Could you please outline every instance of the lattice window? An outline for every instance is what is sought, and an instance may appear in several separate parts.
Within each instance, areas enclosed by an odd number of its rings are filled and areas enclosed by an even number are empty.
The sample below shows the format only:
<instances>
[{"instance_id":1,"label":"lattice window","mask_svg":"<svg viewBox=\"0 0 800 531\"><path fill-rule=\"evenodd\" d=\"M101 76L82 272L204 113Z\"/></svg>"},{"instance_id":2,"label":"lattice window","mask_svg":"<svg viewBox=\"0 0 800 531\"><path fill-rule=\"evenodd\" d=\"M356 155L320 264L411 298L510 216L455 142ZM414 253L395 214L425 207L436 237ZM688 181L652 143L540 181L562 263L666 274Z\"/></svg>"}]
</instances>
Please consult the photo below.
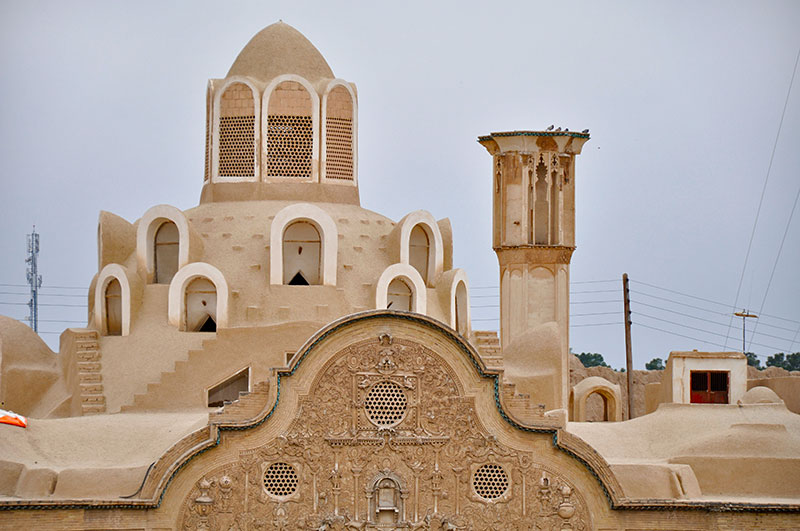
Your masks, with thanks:
<instances>
[{"instance_id":1,"label":"lattice window","mask_svg":"<svg viewBox=\"0 0 800 531\"><path fill-rule=\"evenodd\" d=\"M292 177L311 178L313 137L312 132L312 118L308 116L270 115L268 119L267 146L267 169L269 177Z\"/></svg>"},{"instance_id":2,"label":"lattice window","mask_svg":"<svg viewBox=\"0 0 800 531\"><path fill-rule=\"evenodd\" d=\"M485 464L478 468L474 473L472 482L475 492L482 498L488 500L494 500L499 498L507 492L509 485L508 476L503 467L497 464Z\"/></svg>"},{"instance_id":3,"label":"lattice window","mask_svg":"<svg viewBox=\"0 0 800 531\"><path fill-rule=\"evenodd\" d=\"M353 127L352 120L348 119L327 117L326 122L326 178L334 179L353 180Z\"/></svg>"},{"instance_id":4,"label":"lattice window","mask_svg":"<svg viewBox=\"0 0 800 531\"><path fill-rule=\"evenodd\" d=\"M210 110L207 104L206 129L205 156L204 177L204 181L208 181L210 179L211 157L211 133L212 135L210 124Z\"/></svg>"},{"instance_id":5,"label":"lattice window","mask_svg":"<svg viewBox=\"0 0 800 531\"><path fill-rule=\"evenodd\" d=\"M354 143L353 132L353 120L354 116L352 96L344 86L338 85L331 90L327 96L325 124L325 175L327 179L347 180L352 181L354 177L353 147Z\"/></svg>"},{"instance_id":6,"label":"lattice window","mask_svg":"<svg viewBox=\"0 0 800 531\"><path fill-rule=\"evenodd\" d=\"M296 492L298 485L298 476L296 471L292 465L284 462L277 462L270 465L266 470L264 474L263 482L265 490L271 495L277 497L284 497L292 495Z\"/></svg>"},{"instance_id":7,"label":"lattice window","mask_svg":"<svg viewBox=\"0 0 800 531\"><path fill-rule=\"evenodd\" d=\"M380 427L387 427L396 425L404 418L407 408L407 398L401 387L393 382L387 381L381 381L373 386L368 393L365 402L365 409L367 416L371 422Z\"/></svg>"},{"instance_id":8,"label":"lattice window","mask_svg":"<svg viewBox=\"0 0 800 531\"><path fill-rule=\"evenodd\" d=\"M246 85L242 83L235 83L227 87L221 98L220 105L219 142L219 157L218 176L223 177L255 177L255 157L256 151L255 128L255 103L253 91Z\"/></svg>"},{"instance_id":9,"label":"lattice window","mask_svg":"<svg viewBox=\"0 0 800 531\"><path fill-rule=\"evenodd\" d=\"M219 177L252 177L255 172L255 149L254 130L255 120L254 116L242 116L238 117L220 117L219 147Z\"/></svg>"}]
</instances>

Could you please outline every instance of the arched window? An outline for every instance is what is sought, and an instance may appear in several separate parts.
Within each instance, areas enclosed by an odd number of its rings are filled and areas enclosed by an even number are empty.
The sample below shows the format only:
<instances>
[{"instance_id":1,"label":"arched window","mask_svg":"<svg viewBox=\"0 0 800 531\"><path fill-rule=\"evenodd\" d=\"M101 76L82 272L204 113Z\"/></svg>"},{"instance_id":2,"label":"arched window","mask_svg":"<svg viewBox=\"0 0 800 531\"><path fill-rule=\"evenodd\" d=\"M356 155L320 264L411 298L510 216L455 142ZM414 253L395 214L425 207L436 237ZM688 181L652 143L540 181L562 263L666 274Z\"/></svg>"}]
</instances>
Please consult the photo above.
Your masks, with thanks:
<instances>
[{"instance_id":1,"label":"arched window","mask_svg":"<svg viewBox=\"0 0 800 531\"><path fill-rule=\"evenodd\" d=\"M598 422L609 421L609 406L607 398L602 393L595 391L587 396L586 399L585 408L586 422Z\"/></svg>"},{"instance_id":2,"label":"arched window","mask_svg":"<svg viewBox=\"0 0 800 531\"><path fill-rule=\"evenodd\" d=\"M169 284L178 269L179 261L179 232L175 223L169 221L162 223L155 234L154 257L155 283L165 284Z\"/></svg>"},{"instance_id":3,"label":"arched window","mask_svg":"<svg viewBox=\"0 0 800 531\"><path fill-rule=\"evenodd\" d=\"M218 177L255 177L256 171L255 96L252 89L244 83L233 83L225 89L220 100L218 150Z\"/></svg>"},{"instance_id":4,"label":"arched window","mask_svg":"<svg viewBox=\"0 0 800 531\"><path fill-rule=\"evenodd\" d=\"M267 109L268 116L266 127L266 156L267 176L271 178L278 177L301 178L310 179L312 175L313 145L313 109L311 95L301 83L294 81L282 81L270 94Z\"/></svg>"},{"instance_id":5,"label":"arched window","mask_svg":"<svg viewBox=\"0 0 800 531\"><path fill-rule=\"evenodd\" d=\"M455 328L458 333L462 335L466 335L469 327L467 289L464 282L460 281L456 287L455 302Z\"/></svg>"},{"instance_id":6,"label":"arched window","mask_svg":"<svg viewBox=\"0 0 800 531\"><path fill-rule=\"evenodd\" d=\"M535 222L534 243L537 245L548 245L549 241L548 219L549 217L547 195L547 190L548 186L547 179L547 170L544 162L540 161L536 168L535 195L535 205L534 210Z\"/></svg>"},{"instance_id":7,"label":"arched window","mask_svg":"<svg viewBox=\"0 0 800 531\"><path fill-rule=\"evenodd\" d=\"M120 282L115 278L108 283L106 288L105 295L106 329L106 334L110 336L117 336L122 335L122 294Z\"/></svg>"},{"instance_id":8,"label":"arched window","mask_svg":"<svg viewBox=\"0 0 800 531\"><path fill-rule=\"evenodd\" d=\"M347 89L341 85L336 85L328 94L326 100L325 133L325 179L332 179L350 181L354 180L353 111L353 99Z\"/></svg>"},{"instance_id":9,"label":"arched window","mask_svg":"<svg viewBox=\"0 0 800 531\"><path fill-rule=\"evenodd\" d=\"M320 285L321 240L319 232L313 224L306 221L299 221L287 226L283 236L283 283L287 285Z\"/></svg>"},{"instance_id":10,"label":"arched window","mask_svg":"<svg viewBox=\"0 0 800 531\"><path fill-rule=\"evenodd\" d=\"M559 215L560 205L560 201L559 197L560 193L558 181L558 173L552 170L551 175L550 211L551 218L550 223L550 245L558 245L560 242Z\"/></svg>"},{"instance_id":11,"label":"arched window","mask_svg":"<svg viewBox=\"0 0 800 531\"><path fill-rule=\"evenodd\" d=\"M187 331L206 332L216 332L217 310L217 293L215 285L208 279L204 277L197 277L188 284L185 291L185 303L184 324L183 329Z\"/></svg>"},{"instance_id":12,"label":"arched window","mask_svg":"<svg viewBox=\"0 0 800 531\"><path fill-rule=\"evenodd\" d=\"M428 236L421 224L417 224L411 231L409 242L409 264L419 272L423 279L423 282L428 283L428 277L430 253L430 244Z\"/></svg>"},{"instance_id":13,"label":"arched window","mask_svg":"<svg viewBox=\"0 0 800 531\"><path fill-rule=\"evenodd\" d=\"M389 284L387 292L387 309L407 311L411 311L414 308L412 290L404 280L398 277L393 279Z\"/></svg>"}]
</instances>

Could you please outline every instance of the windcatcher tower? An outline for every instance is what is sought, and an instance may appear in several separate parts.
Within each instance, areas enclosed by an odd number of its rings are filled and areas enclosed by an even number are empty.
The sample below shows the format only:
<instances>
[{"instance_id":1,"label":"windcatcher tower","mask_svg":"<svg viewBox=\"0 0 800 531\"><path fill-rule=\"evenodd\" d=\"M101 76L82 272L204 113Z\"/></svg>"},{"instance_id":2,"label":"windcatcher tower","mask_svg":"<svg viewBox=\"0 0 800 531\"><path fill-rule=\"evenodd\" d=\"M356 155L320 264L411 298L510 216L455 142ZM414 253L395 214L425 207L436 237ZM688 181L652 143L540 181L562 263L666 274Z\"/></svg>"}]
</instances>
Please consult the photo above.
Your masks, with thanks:
<instances>
[{"instance_id":1,"label":"windcatcher tower","mask_svg":"<svg viewBox=\"0 0 800 531\"><path fill-rule=\"evenodd\" d=\"M587 133L552 131L516 131L491 133L478 139L493 157L493 247L498 257L500 269L500 331L505 360L510 376L517 374L530 380L530 386L519 386L552 409L567 407L569 298L569 265L575 246L575 211L574 192L575 158L589 138ZM541 394L544 388L552 389L552 393ZM544 385L544 380L552 380L552 385Z\"/></svg>"}]
</instances>

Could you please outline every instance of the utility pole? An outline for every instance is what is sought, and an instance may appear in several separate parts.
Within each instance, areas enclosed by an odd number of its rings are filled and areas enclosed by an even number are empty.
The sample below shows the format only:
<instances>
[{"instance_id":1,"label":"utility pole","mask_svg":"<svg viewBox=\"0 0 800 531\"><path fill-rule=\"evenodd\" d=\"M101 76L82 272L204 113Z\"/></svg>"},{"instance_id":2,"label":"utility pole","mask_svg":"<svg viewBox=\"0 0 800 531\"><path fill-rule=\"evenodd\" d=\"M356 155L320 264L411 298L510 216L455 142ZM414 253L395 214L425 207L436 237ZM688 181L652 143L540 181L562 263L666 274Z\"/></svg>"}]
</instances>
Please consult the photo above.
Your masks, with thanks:
<instances>
[{"instance_id":1,"label":"utility pole","mask_svg":"<svg viewBox=\"0 0 800 531\"><path fill-rule=\"evenodd\" d=\"M734 315L738 317L742 317L742 353L746 352L745 344L746 344L745 338L746 330L746 318L758 318L758 316L754 314L750 314L747 310L742 310L742 312L735 312Z\"/></svg>"},{"instance_id":2,"label":"utility pole","mask_svg":"<svg viewBox=\"0 0 800 531\"><path fill-rule=\"evenodd\" d=\"M628 419L634 418L633 406L634 402L633 397L633 365L632 356L631 333L631 316L629 290L628 276L625 272L622 277L623 285L624 318L625 330L626 360L628 408Z\"/></svg>"},{"instance_id":3,"label":"utility pole","mask_svg":"<svg viewBox=\"0 0 800 531\"><path fill-rule=\"evenodd\" d=\"M27 245L28 257L26 258L27 268L27 281L30 286L31 297L28 303L29 311L28 321L31 328L38 333L38 299L39 289L42 284L42 277L38 272L39 235L35 230L35 224L32 233L27 236Z\"/></svg>"}]
</instances>

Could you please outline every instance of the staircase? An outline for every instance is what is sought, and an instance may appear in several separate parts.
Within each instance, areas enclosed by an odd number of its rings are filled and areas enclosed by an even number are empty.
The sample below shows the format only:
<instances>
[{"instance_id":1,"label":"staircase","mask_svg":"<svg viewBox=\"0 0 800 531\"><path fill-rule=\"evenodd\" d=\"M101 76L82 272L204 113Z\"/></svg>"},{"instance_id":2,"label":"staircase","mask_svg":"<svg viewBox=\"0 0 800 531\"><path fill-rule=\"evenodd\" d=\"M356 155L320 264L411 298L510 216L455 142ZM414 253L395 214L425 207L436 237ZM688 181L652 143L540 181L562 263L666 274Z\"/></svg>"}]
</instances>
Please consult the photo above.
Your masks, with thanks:
<instances>
[{"instance_id":1,"label":"staircase","mask_svg":"<svg viewBox=\"0 0 800 531\"><path fill-rule=\"evenodd\" d=\"M74 337L74 345L76 357L80 390L81 411L83 415L101 414L106 412L106 401L103 387L101 369L101 355L98 340L98 332L93 330L80 330Z\"/></svg>"},{"instance_id":2,"label":"staircase","mask_svg":"<svg viewBox=\"0 0 800 531\"><path fill-rule=\"evenodd\" d=\"M175 362L171 371L163 371L156 382L148 383L145 392L134 395L133 401L127 405L121 407L120 412L164 410L171 409L179 409L185 407L205 407L205 401L201 399L196 387L186 388L187 384L195 383L192 378L188 376L187 372L202 373L208 364L220 360L214 356L214 348L219 341L215 338L203 341L201 348L189 350L186 359Z\"/></svg>"},{"instance_id":3,"label":"staircase","mask_svg":"<svg viewBox=\"0 0 800 531\"><path fill-rule=\"evenodd\" d=\"M530 395L516 392L516 384L504 381L500 390L503 404L514 416L523 421L532 422L541 421L544 417L544 408L540 408L538 404L532 404ZM473 331L473 339L487 368L494 369L503 369L504 365L499 337L497 331Z\"/></svg>"},{"instance_id":4,"label":"staircase","mask_svg":"<svg viewBox=\"0 0 800 531\"><path fill-rule=\"evenodd\" d=\"M251 392L239 392L239 399L229 403L227 401L222 409L210 415L211 421L216 424L234 424L238 422L249 421L257 416L268 407L269 391L270 386L268 381L263 381L255 384Z\"/></svg>"},{"instance_id":5,"label":"staircase","mask_svg":"<svg viewBox=\"0 0 800 531\"><path fill-rule=\"evenodd\" d=\"M497 369L501 369L503 365L502 351L499 338L496 331L473 331L474 342L477 347L482 359L488 368Z\"/></svg>"}]
</instances>

